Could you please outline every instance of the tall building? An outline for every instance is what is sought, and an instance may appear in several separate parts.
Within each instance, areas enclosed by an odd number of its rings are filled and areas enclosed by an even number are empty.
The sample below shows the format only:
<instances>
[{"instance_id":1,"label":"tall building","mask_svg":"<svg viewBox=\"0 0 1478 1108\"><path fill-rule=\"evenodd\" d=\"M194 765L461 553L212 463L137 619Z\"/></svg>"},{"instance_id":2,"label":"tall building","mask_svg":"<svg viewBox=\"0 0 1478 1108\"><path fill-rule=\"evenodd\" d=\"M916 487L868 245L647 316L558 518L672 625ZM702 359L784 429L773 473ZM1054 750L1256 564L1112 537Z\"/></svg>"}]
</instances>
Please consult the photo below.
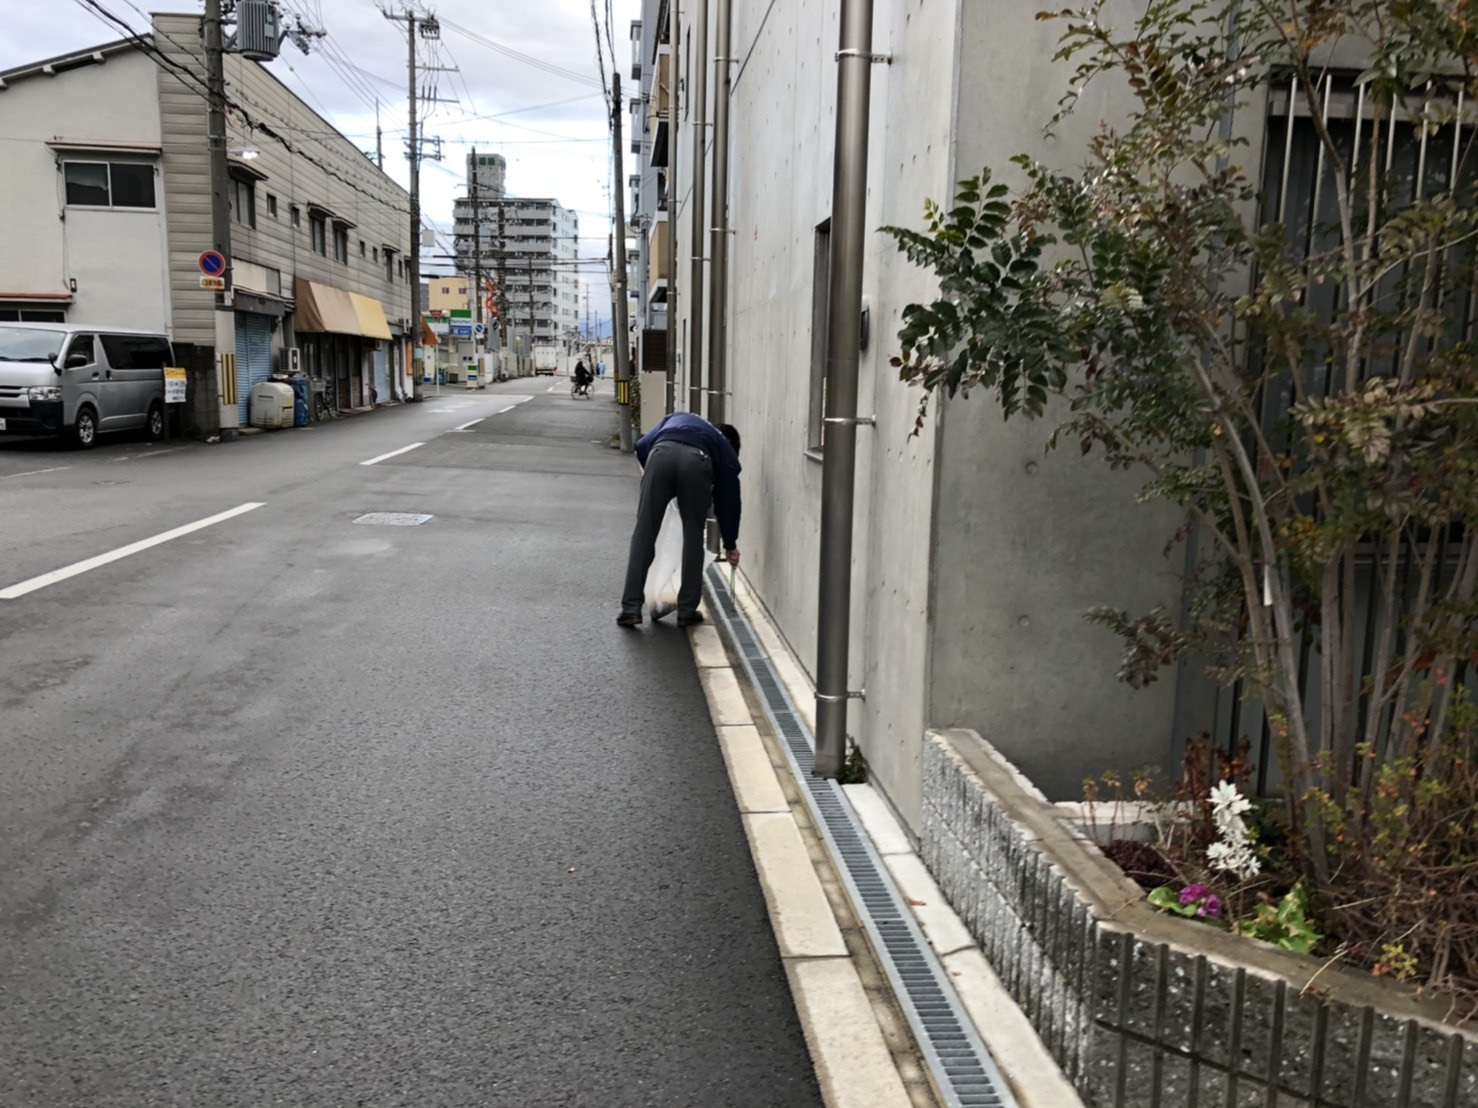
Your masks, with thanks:
<instances>
[{"instance_id":1,"label":"tall building","mask_svg":"<svg viewBox=\"0 0 1478 1108\"><path fill-rule=\"evenodd\" d=\"M671 87L670 21L667 0L644 0L644 18L631 23L632 64L631 75L641 94L630 101L630 153L634 155L635 169L629 176L632 245L629 257L634 367L645 372L664 372L668 369L669 245L669 155Z\"/></svg>"},{"instance_id":2,"label":"tall building","mask_svg":"<svg viewBox=\"0 0 1478 1108\"><path fill-rule=\"evenodd\" d=\"M527 343L532 332L532 344L572 343L578 338L579 316L577 259L578 253L578 217L553 198L513 198L506 194L506 160L499 154L467 155L467 193L454 201L454 239L459 272L475 276L479 265L484 279L495 278L500 285L504 315L498 320L500 333L505 326L508 344Z\"/></svg>"}]
</instances>

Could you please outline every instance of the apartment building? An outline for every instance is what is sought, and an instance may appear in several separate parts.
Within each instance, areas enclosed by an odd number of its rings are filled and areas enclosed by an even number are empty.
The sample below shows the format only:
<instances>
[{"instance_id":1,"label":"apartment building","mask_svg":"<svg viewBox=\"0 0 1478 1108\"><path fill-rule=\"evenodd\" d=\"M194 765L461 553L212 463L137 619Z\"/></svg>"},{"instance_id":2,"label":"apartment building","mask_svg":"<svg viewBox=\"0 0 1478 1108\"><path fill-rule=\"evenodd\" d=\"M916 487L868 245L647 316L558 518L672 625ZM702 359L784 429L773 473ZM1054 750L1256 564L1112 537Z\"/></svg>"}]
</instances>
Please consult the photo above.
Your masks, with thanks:
<instances>
[{"instance_id":1,"label":"apartment building","mask_svg":"<svg viewBox=\"0 0 1478 1108\"><path fill-rule=\"evenodd\" d=\"M633 334L632 363L635 371L665 375L668 370L669 245L668 228L669 145L670 65L672 54L666 0L645 0L642 19L631 22L631 78L640 92L629 102L630 153L635 166L626 183L630 189L629 314ZM644 390L644 407L649 403L651 390Z\"/></svg>"},{"instance_id":2,"label":"apartment building","mask_svg":"<svg viewBox=\"0 0 1478 1108\"><path fill-rule=\"evenodd\" d=\"M214 247L204 51L197 14L157 14L142 40L114 42L0 73L0 130L9 140L0 168L4 231L11 249L0 253L0 311L16 318L45 318L159 329L171 334L179 361L191 367L191 428L198 434L228 433L247 423L250 388L276 371L306 373L332 404L347 408L384 402L409 391L408 197L404 190L257 60L226 54L228 185L231 241L223 296L202 269L202 255Z\"/></svg>"},{"instance_id":3,"label":"apartment building","mask_svg":"<svg viewBox=\"0 0 1478 1108\"><path fill-rule=\"evenodd\" d=\"M519 343L538 345L557 343L567 347L579 337L578 216L553 198L509 197L506 188L507 161L499 154L473 153L467 155L466 172L467 193L454 201L454 241L459 273L473 274L480 260L481 273L498 281L501 291L500 335L506 331L509 349L518 349Z\"/></svg>"}]
</instances>

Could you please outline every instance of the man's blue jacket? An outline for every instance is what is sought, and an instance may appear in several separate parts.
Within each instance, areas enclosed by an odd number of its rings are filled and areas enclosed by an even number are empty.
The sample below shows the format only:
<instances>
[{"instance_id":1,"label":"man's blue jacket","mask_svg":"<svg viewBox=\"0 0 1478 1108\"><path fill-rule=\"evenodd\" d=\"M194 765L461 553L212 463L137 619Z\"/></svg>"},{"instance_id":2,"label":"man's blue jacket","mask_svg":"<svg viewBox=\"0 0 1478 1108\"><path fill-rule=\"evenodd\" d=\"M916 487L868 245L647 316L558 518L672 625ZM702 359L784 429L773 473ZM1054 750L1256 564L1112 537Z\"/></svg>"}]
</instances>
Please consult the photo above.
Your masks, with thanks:
<instances>
[{"instance_id":1,"label":"man's blue jacket","mask_svg":"<svg viewBox=\"0 0 1478 1108\"><path fill-rule=\"evenodd\" d=\"M706 450L714 464L714 509L725 549L732 550L737 546L741 510L740 477L741 467L738 456L727 439L711 422L690 413L677 412L665 417L639 440L635 449L639 462L645 467L650 449L660 441L676 441Z\"/></svg>"}]
</instances>

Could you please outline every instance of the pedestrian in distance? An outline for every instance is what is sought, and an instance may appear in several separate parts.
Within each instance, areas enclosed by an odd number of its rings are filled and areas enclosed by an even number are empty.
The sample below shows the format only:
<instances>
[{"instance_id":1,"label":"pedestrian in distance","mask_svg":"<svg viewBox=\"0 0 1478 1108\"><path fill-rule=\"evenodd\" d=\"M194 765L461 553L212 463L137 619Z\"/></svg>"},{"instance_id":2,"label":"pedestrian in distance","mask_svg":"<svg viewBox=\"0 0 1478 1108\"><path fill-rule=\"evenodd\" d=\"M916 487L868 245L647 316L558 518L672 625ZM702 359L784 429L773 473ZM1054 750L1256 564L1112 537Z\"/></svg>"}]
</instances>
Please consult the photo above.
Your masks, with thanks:
<instances>
[{"instance_id":1,"label":"pedestrian in distance","mask_svg":"<svg viewBox=\"0 0 1478 1108\"><path fill-rule=\"evenodd\" d=\"M715 425L689 412L669 414L638 441L635 451L643 469L637 518L631 540L618 624L627 628L642 624L645 582L654 557L656 540L669 503L676 499L682 524L683 548L680 587L678 593L677 622L680 627L700 623L701 576L705 559L704 528L710 504L715 511L727 563L736 567L741 559L737 541L741 513L739 432L729 424Z\"/></svg>"},{"instance_id":2,"label":"pedestrian in distance","mask_svg":"<svg viewBox=\"0 0 1478 1108\"><path fill-rule=\"evenodd\" d=\"M597 377L603 380L606 368L603 359L598 362L597 371Z\"/></svg>"}]
</instances>

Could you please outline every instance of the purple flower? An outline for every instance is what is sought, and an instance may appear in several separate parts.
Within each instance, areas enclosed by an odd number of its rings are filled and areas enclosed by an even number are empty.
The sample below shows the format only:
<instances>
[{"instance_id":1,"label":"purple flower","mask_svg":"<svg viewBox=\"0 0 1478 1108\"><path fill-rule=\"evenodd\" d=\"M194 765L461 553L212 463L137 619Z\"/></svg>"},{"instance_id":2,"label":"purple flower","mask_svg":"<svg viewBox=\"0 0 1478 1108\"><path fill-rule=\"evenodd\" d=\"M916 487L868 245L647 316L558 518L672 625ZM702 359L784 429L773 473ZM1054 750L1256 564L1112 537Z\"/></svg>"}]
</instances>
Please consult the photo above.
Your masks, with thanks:
<instances>
[{"instance_id":1,"label":"purple flower","mask_svg":"<svg viewBox=\"0 0 1478 1108\"><path fill-rule=\"evenodd\" d=\"M1208 895L1209 890L1206 886L1198 884L1192 884L1184 887L1179 896L1179 901L1182 906L1186 906L1201 900Z\"/></svg>"},{"instance_id":2,"label":"purple flower","mask_svg":"<svg viewBox=\"0 0 1478 1108\"><path fill-rule=\"evenodd\" d=\"M1207 895L1199 907L1197 913L1198 917L1218 919L1221 915L1221 901L1216 895Z\"/></svg>"}]
</instances>

